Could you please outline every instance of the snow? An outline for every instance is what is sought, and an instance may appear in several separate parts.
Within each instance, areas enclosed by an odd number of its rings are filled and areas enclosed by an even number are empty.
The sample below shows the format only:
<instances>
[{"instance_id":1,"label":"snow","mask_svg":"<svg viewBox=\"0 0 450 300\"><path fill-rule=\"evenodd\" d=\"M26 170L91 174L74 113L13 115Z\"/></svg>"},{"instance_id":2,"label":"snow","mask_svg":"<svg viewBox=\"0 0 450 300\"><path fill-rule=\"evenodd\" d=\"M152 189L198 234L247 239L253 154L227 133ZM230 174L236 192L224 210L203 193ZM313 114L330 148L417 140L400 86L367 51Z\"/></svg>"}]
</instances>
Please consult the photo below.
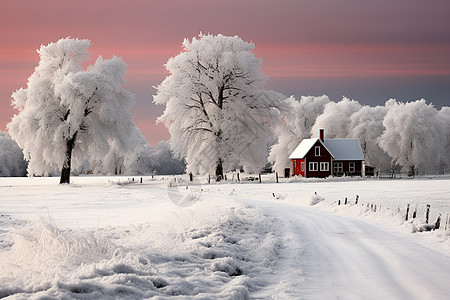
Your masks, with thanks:
<instances>
[{"instance_id":1,"label":"snow","mask_svg":"<svg viewBox=\"0 0 450 300\"><path fill-rule=\"evenodd\" d=\"M289 159L300 159L305 157L305 156L314 145L319 139L318 138L314 138L312 139L306 139L302 140L300 144L295 149L289 157Z\"/></svg>"},{"instance_id":2,"label":"snow","mask_svg":"<svg viewBox=\"0 0 450 300\"><path fill-rule=\"evenodd\" d=\"M397 299L445 299L450 292L450 231L445 229L445 214L450 212L449 178L399 180L380 180L345 178L321 180L281 179L282 183L273 183L273 174L263 176L263 184L252 182L206 184L206 178L196 178L195 184L188 184L187 177L143 177L143 183L137 178L90 176L72 178L72 185L57 185L57 178L0 178L0 296L9 299L37 298L130 299L154 298L161 299L177 296L184 299ZM414 232L413 227L423 223L425 204L431 204L430 221L434 222L439 212L443 214L442 228L430 232ZM413 221L404 221L405 209L408 203L418 208L418 217ZM370 205L377 205L377 210L370 209ZM348 204L342 205L347 196Z\"/></svg>"}]
</instances>

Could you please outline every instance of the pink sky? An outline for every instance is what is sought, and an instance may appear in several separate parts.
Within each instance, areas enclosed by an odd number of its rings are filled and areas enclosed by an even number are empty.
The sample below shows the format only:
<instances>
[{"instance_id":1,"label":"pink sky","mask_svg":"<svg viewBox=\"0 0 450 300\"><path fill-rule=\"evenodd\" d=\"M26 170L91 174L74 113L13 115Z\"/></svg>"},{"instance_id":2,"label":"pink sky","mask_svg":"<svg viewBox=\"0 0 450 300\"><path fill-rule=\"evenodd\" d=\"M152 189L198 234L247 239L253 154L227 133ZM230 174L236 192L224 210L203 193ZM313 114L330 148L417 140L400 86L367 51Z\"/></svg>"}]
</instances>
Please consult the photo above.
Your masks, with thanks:
<instances>
[{"instance_id":1,"label":"pink sky","mask_svg":"<svg viewBox=\"0 0 450 300\"><path fill-rule=\"evenodd\" d=\"M425 98L439 107L450 103L450 2L446 0L382 0L376 1L342 0L271 1L265 0L235 1L123 1L33 1L3 1L0 5L0 130L4 130L14 112L10 106L12 91L25 86L39 59L35 49L66 36L90 39L92 61L100 54L107 58L115 54L122 57L128 65L126 78L127 88L136 94L136 104L133 111L135 122L151 145L170 137L163 125L155 125L155 120L164 109L151 103L155 88L168 74L163 66L168 58L179 53L183 39L195 37L199 32L240 36L243 40L255 42L255 55L263 58L263 70L269 78L268 87L287 95L329 95L332 100L339 101L344 94L364 104L381 105L390 98L407 101Z\"/></svg>"}]
</instances>

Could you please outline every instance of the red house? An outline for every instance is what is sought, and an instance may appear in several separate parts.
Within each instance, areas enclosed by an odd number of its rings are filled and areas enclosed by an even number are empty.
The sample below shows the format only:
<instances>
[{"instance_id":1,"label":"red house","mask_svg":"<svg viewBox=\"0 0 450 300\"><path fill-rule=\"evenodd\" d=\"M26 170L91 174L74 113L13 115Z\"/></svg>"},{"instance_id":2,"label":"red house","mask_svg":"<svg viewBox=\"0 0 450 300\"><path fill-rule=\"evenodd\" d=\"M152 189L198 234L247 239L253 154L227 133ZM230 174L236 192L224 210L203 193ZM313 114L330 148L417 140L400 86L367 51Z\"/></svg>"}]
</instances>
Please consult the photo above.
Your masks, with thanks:
<instances>
[{"instance_id":1,"label":"red house","mask_svg":"<svg viewBox=\"0 0 450 300\"><path fill-rule=\"evenodd\" d=\"M292 161L292 175L300 175L304 177L315 177L324 178L330 176L341 176L345 175L352 176L363 176L363 166L364 156L358 139L324 139L324 129L319 129L319 138L304 139L289 157Z\"/></svg>"}]
</instances>

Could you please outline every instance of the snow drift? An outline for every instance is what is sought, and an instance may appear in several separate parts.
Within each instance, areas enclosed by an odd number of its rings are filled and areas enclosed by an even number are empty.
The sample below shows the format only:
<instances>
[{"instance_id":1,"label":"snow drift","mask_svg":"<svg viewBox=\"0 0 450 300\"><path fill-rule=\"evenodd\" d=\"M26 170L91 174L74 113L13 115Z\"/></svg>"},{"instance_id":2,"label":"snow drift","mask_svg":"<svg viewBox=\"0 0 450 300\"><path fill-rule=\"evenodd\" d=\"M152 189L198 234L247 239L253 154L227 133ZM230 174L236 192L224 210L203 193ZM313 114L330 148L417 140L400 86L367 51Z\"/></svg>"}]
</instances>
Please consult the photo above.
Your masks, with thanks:
<instances>
[{"instance_id":1,"label":"snow drift","mask_svg":"<svg viewBox=\"0 0 450 300\"><path fill-rule=\"evenodd\" d=\"M209 199L195 203L192 207L167 215L164 222L148 223L131 228L110 228L106 230L87 231L77 230L60 230L52 220L44 219L29 223L24 227L19 227L12 236L11 246L3 252L0 261L1 276L0 297L12 296L21 297L33 296L42 297L97 299L102 298L144 298L156 296L188 296L202 299L216 297L227 299L238 299L247 298L250 292L264 284L258 277L269 272L277 260L278 243L276 221L258 209L247 207L239 202L226 199Z\"/></svg>"}]
</instances>

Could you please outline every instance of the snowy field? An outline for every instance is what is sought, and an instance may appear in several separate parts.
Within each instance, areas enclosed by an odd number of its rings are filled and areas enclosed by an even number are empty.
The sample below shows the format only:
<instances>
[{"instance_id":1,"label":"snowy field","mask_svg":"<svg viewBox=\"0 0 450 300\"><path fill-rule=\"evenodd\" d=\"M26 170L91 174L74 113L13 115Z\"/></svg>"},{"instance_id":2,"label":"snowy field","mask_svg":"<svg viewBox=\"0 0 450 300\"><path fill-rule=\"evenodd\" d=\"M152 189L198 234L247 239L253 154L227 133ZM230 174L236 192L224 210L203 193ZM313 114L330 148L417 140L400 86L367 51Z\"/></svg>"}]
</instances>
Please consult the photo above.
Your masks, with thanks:
<instances>
[{"instance_id":1,"label":"snowy field","mask_svg":"<svg viewBox=\"0 0 450 300\"><path fill-rule=\"evenodd\" d=\"M125 177L72 177L72 185L58 185L59 178L0 178L0 296L9 299L39 298L48 299L138 299L147 298L162 299L175 297L188 299L448 299L450 291L450 230L445 228L447 215L450 211L450 178L392 180L358 179L320 180L293 180L276 183L273 175L263 176L263 183L249 182L208 183L202 177L193 185L186 185L188 178L160 177L144 177L141 185L139 176L132 181ZM433 223L441 213L441 226L439 230L419 232L425 222L425 204L431 204L429 223ZM417 206L417 219L405 221L406 205L410 204L409 219Z\"/></svg>"}]
</instances>

